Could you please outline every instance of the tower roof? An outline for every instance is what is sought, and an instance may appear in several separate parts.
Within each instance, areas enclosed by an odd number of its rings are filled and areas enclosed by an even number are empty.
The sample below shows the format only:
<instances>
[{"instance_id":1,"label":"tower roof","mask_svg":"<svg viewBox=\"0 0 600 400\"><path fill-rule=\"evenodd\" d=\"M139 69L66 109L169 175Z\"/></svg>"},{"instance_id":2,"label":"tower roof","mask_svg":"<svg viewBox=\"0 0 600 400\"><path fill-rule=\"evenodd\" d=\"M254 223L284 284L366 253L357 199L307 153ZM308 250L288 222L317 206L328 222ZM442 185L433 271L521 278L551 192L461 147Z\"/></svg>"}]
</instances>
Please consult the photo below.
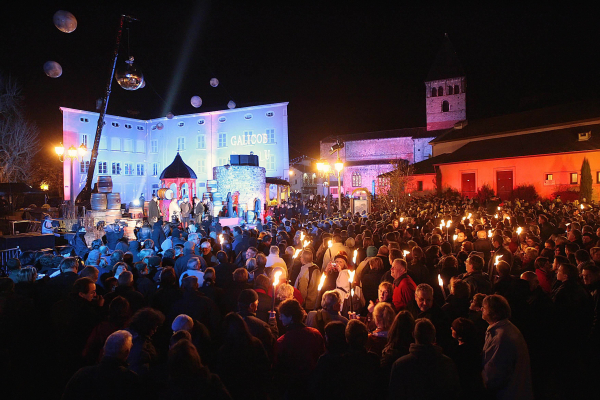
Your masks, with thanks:
<instances>
[{"instance_id":1,"label":"tower roof","mask_svg":"<svg viewBox=\"0 0 600 400\"><path fill-rule=\"evenodd\" d=\"M447 33L446 33L441 47L437 54L434 62L427 76L426 81L431 81L447 79L449 78L464 77L465 73L449 38Z\"/></svg>"},{"instance_id":2,"label":"tower roof","mask_svg":"<svg viewBox=\"0 0 600 400\"><path fill-rule=\"evenodd\" d=\"M160 176L160 180L167 179L183 178L188 179L197 179L195 172L183 161L178 151L174 161L167 167L163 171Z\"/></svg>"}]
</instances>

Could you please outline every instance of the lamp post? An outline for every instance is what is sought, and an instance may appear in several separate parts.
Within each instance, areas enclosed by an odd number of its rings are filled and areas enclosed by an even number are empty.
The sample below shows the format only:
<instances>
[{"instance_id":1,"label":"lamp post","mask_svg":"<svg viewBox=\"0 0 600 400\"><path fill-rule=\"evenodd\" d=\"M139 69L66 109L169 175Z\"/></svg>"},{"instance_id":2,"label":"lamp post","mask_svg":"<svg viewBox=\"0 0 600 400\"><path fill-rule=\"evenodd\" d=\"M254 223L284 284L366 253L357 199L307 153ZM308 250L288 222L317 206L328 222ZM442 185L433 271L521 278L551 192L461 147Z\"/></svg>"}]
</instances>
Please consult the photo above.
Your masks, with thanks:
<instances>
[{"instance_id":1,"label":"lamp post","mask_svg":"<svg viewBox=\"0 0 600 400\"><path fill-rule=\"evenodd\" d=\"M321 177L323 178L327 177L327 215L330 216L331 214L330 209L330 166L328 162L326 161L320 160L317 164L317 169L319 172Z\"/></svg>"},{"instance_id":2,"label":"lamp post","mask_svg":"<svg viewBox=\"0 0 600 400\"><path fill-rule=\"evenodd\" d=\"M337 172L338 190L338 210L341 214L342 210L342 197L341 180L340 175L344 165L340 158L339 157L339 152L338 154L338 158L335 164L335 168Z\"/></svg>"},{"instance_id":3,"label":"lamp post","mask_svg":"<svg viewBox=\"0 0 600 400\"><path fill-rule=\"evenodd\" d=\"M73 144L68 148L66 156L70 159L70 201L74 204L74 192L73 185L74 187L73 176L73 160L78 158L78 156L82 158L87 152L87 147L82 143L77 149ZM55 151L58 156L60 161L64 162L65 153L65 149L61 142L61 145L55 147Z\"/></svg>"}]
</instances>

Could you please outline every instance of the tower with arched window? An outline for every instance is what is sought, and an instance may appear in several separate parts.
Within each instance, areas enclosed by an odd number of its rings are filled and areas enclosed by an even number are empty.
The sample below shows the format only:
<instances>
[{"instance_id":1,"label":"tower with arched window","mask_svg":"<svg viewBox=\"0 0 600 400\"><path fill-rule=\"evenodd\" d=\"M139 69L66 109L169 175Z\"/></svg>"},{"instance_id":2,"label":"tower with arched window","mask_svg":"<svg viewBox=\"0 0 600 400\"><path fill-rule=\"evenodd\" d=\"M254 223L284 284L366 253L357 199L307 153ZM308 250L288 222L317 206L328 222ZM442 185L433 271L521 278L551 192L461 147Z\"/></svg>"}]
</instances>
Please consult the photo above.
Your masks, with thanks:
<instances>
[{"instance_id":1,"label":"tower with arched window","mask_svg":"<svg viewBox=\"0 0 600 400\"><path fill-rule=\"evenodd\" d=\"M429 131L452 128L458 122L466 120L466 80L464 71L447 34L446 34L441 48L437 54L434 62L425 82L426 90L426 107L427 129Z\"/></svg>"}]
</instances>

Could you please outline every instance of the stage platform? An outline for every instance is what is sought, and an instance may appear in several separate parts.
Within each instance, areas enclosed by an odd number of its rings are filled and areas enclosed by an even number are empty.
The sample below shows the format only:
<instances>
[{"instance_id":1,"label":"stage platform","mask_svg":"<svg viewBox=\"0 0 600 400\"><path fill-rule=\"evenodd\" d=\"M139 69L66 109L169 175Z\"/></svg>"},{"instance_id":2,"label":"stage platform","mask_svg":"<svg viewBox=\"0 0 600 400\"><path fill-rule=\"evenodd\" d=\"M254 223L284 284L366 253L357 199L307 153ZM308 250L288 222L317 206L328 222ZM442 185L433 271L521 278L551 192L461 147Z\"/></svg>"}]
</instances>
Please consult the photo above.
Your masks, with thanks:
<instances>
[{"instance_id":1,"label":"stage platform","mask_svg":"<svg viewBox=\"0 0 600 400\"><path fill-rule=\"evenodd\" d=\"M220 223L222 227L228 226L228 227L232 228L236 226L241 226L241 225L244 220L241 218L236 217L234 218L229 218L219 217L219 223ZM257 224L253 224L245 223L245 226L250 228L254 228Z\"/></svg>"},{"instance_id":2,"label":"stage platform","mask_svg":"<svg viewBox=\"0 0 600 400\"><path fill-rule=\"evenodd\" d=\"M16 248L18 245L21 251L32 250L38 250L46 248L55 248L55 236L52 234L42 234L35 232L26 233L15 235L8 235L0 236L0 250Z\"/></svg>"}]
</instances>

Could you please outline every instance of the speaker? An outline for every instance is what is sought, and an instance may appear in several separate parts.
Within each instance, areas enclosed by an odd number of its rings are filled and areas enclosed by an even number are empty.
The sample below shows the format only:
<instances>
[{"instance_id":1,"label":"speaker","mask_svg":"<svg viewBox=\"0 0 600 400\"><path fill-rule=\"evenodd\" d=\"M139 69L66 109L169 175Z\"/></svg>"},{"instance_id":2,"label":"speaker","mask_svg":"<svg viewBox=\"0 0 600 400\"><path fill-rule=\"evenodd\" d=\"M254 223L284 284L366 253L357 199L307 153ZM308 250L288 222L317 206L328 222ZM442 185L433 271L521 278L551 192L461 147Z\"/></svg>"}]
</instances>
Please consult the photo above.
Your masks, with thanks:
<instances>
[{"instance_id":1,"label":"speaker","mask_svg":"<svg viewBox=\"0 0 600 400\"><path fill-rule=\"evenodd\" d=\"M240 155L232 155L234 154L230 155L230 165L240 165Z\"/></svg>"}]
</instances>

